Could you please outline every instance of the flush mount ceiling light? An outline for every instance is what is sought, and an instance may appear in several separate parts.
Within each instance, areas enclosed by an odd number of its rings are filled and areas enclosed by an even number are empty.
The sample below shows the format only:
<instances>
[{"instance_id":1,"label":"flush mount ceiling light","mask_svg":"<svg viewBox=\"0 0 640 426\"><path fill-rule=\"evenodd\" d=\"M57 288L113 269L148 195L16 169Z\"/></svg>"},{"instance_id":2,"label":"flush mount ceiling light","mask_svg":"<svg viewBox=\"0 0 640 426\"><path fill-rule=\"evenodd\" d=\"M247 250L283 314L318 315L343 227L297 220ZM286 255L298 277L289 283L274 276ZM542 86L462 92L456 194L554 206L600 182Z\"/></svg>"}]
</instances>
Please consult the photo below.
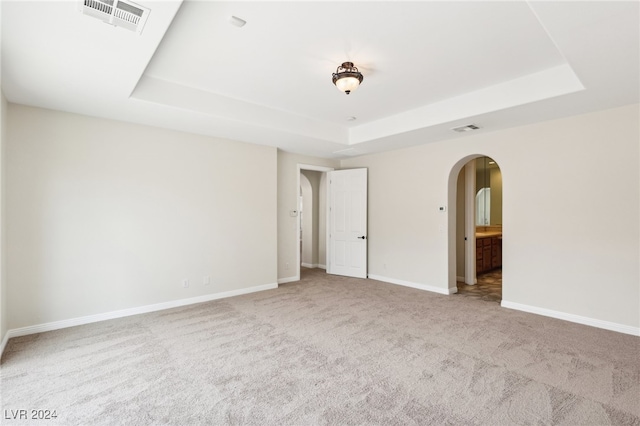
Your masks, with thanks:
<instances>
[{"instance_id":1,"label":"flush mount ceiling light","mask_svg":"<svg viewBox=\"0 0 640 426\"><path fill-rule=\"evenodd\" d=\"M352 62L345 62L337 68L336 72L332 74L332 80L338 89L348 95L353 91L357 89L363 80L363 76L354 65Z\"/></svg>"}]
</instances>

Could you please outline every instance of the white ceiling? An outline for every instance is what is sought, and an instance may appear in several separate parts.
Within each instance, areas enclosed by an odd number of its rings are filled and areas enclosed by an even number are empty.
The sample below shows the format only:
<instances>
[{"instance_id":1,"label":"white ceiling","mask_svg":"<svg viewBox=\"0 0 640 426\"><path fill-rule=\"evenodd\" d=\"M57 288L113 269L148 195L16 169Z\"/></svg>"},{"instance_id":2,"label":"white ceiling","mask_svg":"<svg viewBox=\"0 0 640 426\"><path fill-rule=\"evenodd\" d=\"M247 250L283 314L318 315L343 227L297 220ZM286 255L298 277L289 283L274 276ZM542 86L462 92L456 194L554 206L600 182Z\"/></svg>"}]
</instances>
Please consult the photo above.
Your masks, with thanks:
<instances>
[{"instance_id":1,"label":"white ceiling","mask_svg":"<svg viewBox=\"0 0 640 426\"><path fill-rule=\"evenodd\" d=\"M640 102L640 2L620 2L487 2L483 1L353 2L136 1L152 10L142 35L110 26L79 12L79 1L2 1L2 90L10 102L116 119L272 146L299 153L327 157L362 154L464 136L449 129L474 122L482 132ZM365 76L360 88L347 97L331 84L331 73L344 61L353 61ZM242 29L229 24L231 14L248 21Z\"/></svg>"}]
</instances>

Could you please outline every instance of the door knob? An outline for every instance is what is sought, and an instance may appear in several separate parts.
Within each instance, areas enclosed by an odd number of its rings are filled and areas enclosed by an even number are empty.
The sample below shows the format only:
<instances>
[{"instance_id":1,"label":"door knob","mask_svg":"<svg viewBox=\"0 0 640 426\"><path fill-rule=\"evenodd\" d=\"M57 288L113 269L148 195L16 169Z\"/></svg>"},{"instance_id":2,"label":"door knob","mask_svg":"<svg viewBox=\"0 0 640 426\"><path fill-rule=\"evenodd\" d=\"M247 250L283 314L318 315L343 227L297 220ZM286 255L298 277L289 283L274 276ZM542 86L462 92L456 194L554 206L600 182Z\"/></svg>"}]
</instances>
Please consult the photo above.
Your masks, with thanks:
<instances>
[{"instance_id":1,"label":"door knob","mask_svg":"<svg viewBox=\"0 0 640 426\"><path fill-rule=\"evenodd\" d=\"M362 240L366 239L366 236L362 236L360 237L356 237L359 239L364 239Z\"/></svg>"}]
</instances>

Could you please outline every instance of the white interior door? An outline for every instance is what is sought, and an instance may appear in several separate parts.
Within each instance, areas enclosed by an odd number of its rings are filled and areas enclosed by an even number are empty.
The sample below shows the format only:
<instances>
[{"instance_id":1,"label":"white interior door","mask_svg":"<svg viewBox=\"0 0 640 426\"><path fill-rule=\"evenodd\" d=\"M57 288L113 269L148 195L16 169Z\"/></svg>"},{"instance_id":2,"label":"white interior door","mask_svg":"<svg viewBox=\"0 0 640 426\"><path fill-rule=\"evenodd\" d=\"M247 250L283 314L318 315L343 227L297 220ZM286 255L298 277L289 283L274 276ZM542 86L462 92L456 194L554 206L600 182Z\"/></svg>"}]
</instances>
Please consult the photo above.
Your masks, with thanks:
<instances>
[{"instance_id":1,"label":"white interior door","mask_svg":"<svg viewBox=\"0 0 640 426\"><path fill-rule=\"evenodd\" d=\"M327 268L327 273L362 278L367 278L367 169L351 169L347 170L333 171L328 173L329 183L329 245L329 264Z\"/></svg>"}]
</instances>

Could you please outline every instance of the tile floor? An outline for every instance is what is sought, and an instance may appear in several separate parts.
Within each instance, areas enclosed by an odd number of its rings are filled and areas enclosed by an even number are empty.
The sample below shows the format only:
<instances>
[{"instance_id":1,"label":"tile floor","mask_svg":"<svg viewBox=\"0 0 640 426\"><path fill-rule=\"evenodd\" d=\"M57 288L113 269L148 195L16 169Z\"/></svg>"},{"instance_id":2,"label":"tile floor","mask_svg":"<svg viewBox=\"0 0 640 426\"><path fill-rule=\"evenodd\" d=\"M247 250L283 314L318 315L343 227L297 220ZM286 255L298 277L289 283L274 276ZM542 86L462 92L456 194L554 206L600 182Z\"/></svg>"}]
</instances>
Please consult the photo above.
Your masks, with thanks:
<instances>
[{"instance_id":1,"label":"tile floor","mask_svg":"<svg viewBox=\"0 0 640 426\"><path fill-rule=\"evenodd\" d=\"M457 282L458 294L467 297L471 297L487 301L500 303L502 298L502 272L500 268L477 276L477 284L473 285L468 285L463 282Z\"/></svg>"}]
</instances>

